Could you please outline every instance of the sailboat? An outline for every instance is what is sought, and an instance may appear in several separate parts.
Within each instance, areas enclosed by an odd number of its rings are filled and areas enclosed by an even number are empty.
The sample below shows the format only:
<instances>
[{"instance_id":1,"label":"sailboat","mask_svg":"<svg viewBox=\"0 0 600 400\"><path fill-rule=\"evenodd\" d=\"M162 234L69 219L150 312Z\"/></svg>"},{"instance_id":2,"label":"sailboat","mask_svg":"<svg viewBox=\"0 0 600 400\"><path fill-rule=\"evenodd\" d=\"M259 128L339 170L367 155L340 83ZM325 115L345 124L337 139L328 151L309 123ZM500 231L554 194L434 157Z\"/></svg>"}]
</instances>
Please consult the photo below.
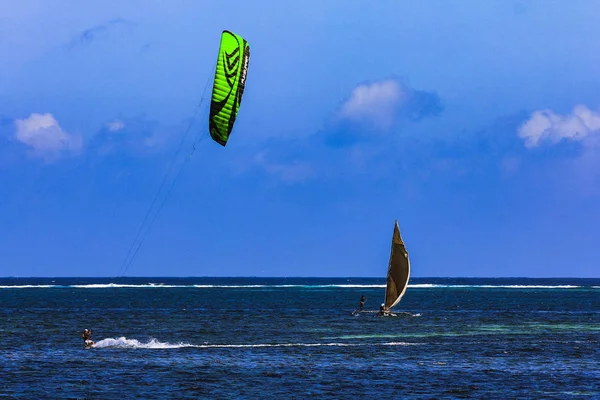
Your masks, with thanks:
<instances>
[{"instance_id":1,"label":"sailboat","mask_svg":"<svg viewBox=\"0 0 600 400\"><path fill-rule=\"evenodd\" d=\"M401 236L398 222L396 219L392 240L391 250L388 267L386 288L384 302L381 307L380 314L386 316L397 316L389 310L399 303L406 291L410 275L410 260L404 243Z\"/></svg>"},{"instance_id":2,"label":"sailboat","mask_svg":"<svg viewBox=\"0 0 600 400\"><path fill-rule=\"evenodd\" d=\"M407 250L401 236L398 222L396 219L392 240L390 256L388 266L386 288L384 300L377 315L384 316L397 316L397 314L390 311L390 309L398 304L405 293L407 288L410 275L410 262ZM361 309L353 312L352 314L355 315L366 312L377 312L375 311L362 311L362 303Z\"/></svg>"}]
</instances>

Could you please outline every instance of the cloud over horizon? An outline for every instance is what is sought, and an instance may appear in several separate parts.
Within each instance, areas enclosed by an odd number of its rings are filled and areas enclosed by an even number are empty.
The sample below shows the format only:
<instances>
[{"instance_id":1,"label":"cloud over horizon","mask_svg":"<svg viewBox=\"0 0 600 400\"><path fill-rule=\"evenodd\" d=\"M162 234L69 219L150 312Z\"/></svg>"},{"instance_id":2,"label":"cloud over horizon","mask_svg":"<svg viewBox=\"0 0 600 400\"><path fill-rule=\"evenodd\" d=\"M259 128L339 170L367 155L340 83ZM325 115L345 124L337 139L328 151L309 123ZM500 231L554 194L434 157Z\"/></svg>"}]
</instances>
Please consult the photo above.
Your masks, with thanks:
<instances>
[{"instance_id":1,"label":"cloud over horizon","mask_svg":"<svg viewBox=\"0 0 600 400\"><path fill-rule=\"evenodd\" d=\"M332 118L327 121L322 129L304 138L272 141L265 143L269 151L258 151L252 161L253 165L258 166L266 173L275 177L286 183L295 183L312 179L319 179L334 176L349 176L352 172L364 171L368 166L380 168L378 159L385 150L390 139L389 134L397 132L396 128L403 122L418 122L425 118L438 116L443 110L440 99L436 93L416 90L392 78L357 85L347 97L332 113ZM335 171L336 164L341 170Z\"/></svg>"},{"instance_id":2,"label":"cloud over horizon","mask_svg":"<svg viewBox=\"0 0 600 400\"><path fill-rule=\"evenodd\" d=\"M352 92L348 100L342 104L340 112L341 118L358 121L364 121L373 124L382 128L388 128L394 123L395 111L401 101L406 95L404 91L398 82L393 80L386 80L388 81L377 82L357 86Z\"/></svg>"},{"instance_id":3,"label":"cloud over horizon","mask_svg":"<svg viewBox=\"0 0 600 400\"><path fill-rule=\"evenodd\" d=\"M395 79L386 79L356 86L348 98L340 107L337 117L344 121L363 123L381 130L389 130L402 118L417 122L425 118L439 115L443 109L440 98L436 93L417 90L411 88Z\"/></svg>"},{"instance_id":4,"label":"cloud over horizon","mask_svg":"<svg viewBox=\"0 0 600 400\"><path fill-rule=\"evenodd\" d=\"M523 139L527 148L532 148L538 146L545 141L555 144L559 142L563 139L578 141L595 134L600 133L600 113L590 110L586 105L578 105L573 108L572 112L566 115L560 115L555 113L551 110L539 110L532 113L530 118L519 127L517 132L519 137Z\"/></svg>"},{"instance_id":5,"label":"cloud over horizon","mask_svg":"<svg viewBox=\"0 0 600 400\"><path fill-rule=\"evenodd\" d=\"M19 153L18 147L25 146L29 155L34 158L42 159L49 163L55 163L69 155L79 155L85 149L86 157L101 157L113 155L144 157L155 155L161 156L166 151L176 144L185 130L185 126L190 120L185 120L173 125L164 125L156 120L150 119L143 115L129 118L115 118L101 124L100 128L92 134L86 135L71 133L63 129L52 113L31 113L28 117L17 119L0 116L0 139L4 140L4 157L7 152ZM10 143L17 146L9 150ZM190 141L194 138L193 134L188 136Z\"/></svg>"},{"instance_id":6,"label":"cloud over horizon","mask_svg":"<svg viewBox=\"0 0 600 400\"><path fill-rule=\"evenodd\" d=\"M40 114L38 113L32 113L29 117L22 119L17 119L14 121L16 130L15 135L16 140L29 147L29 154L34 157L42 158L47 162L52 162L69 153L76 154L80 152L83 146L83 142L81 137L77 135L69 134L61 128L57 121L51 113Z\"/></svg>"}]
</instances>

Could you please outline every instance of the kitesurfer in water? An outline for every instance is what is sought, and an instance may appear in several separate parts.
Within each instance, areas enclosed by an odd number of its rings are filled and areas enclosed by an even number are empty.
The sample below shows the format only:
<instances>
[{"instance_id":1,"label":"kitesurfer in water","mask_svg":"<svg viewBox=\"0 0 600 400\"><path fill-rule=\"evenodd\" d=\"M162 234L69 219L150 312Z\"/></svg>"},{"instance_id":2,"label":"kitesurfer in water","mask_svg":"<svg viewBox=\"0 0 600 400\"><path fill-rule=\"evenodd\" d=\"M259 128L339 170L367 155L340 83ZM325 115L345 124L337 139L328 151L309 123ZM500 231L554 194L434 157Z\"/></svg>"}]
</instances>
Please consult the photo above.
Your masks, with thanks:
<instances>
[{"instance_id":1,"label":"kitesurfer in water","mask_svg":"<svg viewBox=\"0 0 600 400\"><path fill-rule=\"evenodd\" d=\"M83 332L81 336L84 341L84 346L88 347L94 345L94 343L92 339L91 340L92 331L86 328Z\"/></svg>"},{"instance_id":2,"label":"kitesurfer in water","mask_svg":"<svg viewBox=\"0 0 600 400\"><path fill-rule=\"evenodd\" d=\"M364 307L365 299L364 295L361 295L359 307L359 311L363 311Z\"/></svg>"}]
</instances>

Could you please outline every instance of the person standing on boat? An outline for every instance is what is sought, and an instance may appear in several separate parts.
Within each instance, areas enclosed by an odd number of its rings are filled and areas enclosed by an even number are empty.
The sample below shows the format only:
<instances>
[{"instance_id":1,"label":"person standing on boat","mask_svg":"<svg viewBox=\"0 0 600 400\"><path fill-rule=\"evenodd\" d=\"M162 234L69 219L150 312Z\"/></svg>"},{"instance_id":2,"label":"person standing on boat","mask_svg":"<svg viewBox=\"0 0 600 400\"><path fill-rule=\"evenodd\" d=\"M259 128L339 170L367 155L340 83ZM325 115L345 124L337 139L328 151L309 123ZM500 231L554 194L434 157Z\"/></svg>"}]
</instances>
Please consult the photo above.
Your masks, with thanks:
<instances>
[{"instance_id":1,"label":"person standing on boat","mask_svg":"<svg viewBox=\"0 0 600 400\"><path fill-rule=\"evenodd\" d=\"M364 307L365 299L364 295L361 295L359 306L359 311L363 311Z\"/></svg>"},{"instance_id":2,"label":"person standing on boat","mask_svg":"<svg viewBox=\"0 0 600 400\"><path fill-rule=\"evenodd\" d=\"M389 310L385 305L383 302L380 307L380 309L378 315L382 315L380 316L387 315L389 311Z\"/></svg>"}]
</instances>

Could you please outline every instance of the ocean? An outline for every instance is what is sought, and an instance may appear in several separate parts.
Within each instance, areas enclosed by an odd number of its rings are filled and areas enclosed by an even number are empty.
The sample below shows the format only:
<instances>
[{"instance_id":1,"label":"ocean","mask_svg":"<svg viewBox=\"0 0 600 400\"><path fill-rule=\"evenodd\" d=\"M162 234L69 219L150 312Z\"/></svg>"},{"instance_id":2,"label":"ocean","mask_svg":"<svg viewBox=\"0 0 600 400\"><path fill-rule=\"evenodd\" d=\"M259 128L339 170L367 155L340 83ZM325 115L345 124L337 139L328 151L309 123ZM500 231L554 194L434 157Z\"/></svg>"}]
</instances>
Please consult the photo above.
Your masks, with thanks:
<instances>
[{"instance_id":1,"label":"ocean","mask_svg":"<svg viewBox=\"0 0 600 400\"><path fill-rule=\"evenodd\" d=\"M0 398L73 399L153 399L306 398L456 399L461 398L508 399L547 399L587 398L600 399L600 279L537 279L517 278L485 279L413 278L401 303L395 308L402 313L397 317L378 318L374 313L352 314L364 294L366 310L377 310L384 297L384 279L330 278L1 278L0 283ZM81 336L83 328L92 329L96 348L85 350Z\"/></svg>"}]
</instances>

